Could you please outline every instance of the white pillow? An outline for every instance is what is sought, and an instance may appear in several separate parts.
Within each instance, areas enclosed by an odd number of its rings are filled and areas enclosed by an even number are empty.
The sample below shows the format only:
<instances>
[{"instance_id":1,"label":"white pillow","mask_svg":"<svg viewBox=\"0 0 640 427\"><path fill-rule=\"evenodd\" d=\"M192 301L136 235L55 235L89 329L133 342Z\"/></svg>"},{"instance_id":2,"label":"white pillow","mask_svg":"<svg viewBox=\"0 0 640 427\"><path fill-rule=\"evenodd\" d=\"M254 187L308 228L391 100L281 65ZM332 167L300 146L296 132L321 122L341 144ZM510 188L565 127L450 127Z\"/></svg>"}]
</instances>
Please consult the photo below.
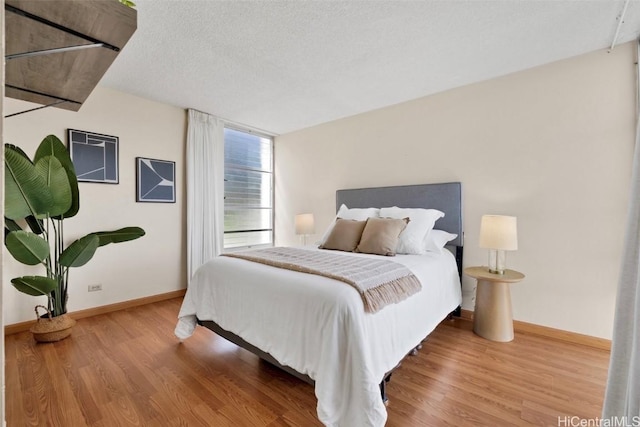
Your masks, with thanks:
<instances>
[{"instance_id":1,"label":"white pillow","mask_svg":"<svg viewBox=\"0 0 640 427\"><path fill-rule=\"evenodd\" d=\"M381 208L379 214L381 218L393 218L400 219L409 217L410 221L404 231L400 234L396 253L401 254L422 254L425 252L424 245L424 240L428 232L433 228L436 220L444 216L443 212L433 209L409 208L394 207Z\"/></svg>"},{"instance_id":2,"label":"white pillow","mask_svg":"<svg viewBox=\"0 0 640 427\"><path fill-rule=\"evenodd\" d=\"M445 247L447 243L455 239L459 235L446 232L442 230L433 229L428 232L425 238L424 243L424 247L425 251L430 252L442 253L443 248Z\"/></svg>"},{"instance_id":3,"label":"white pillow","mask_svg":"<svg viewBox=\"0 0 640 427\"><path fill-rule=\"evenodd\" d=\"M353 220L363 221L370 217L379 217L380 208L353 208L349 209L345 204L342 204L339 209L336 215L325 232L320 242L321 246L325 243L333 228L337 219L339 218Z\"/></svg>"}]
</instances>

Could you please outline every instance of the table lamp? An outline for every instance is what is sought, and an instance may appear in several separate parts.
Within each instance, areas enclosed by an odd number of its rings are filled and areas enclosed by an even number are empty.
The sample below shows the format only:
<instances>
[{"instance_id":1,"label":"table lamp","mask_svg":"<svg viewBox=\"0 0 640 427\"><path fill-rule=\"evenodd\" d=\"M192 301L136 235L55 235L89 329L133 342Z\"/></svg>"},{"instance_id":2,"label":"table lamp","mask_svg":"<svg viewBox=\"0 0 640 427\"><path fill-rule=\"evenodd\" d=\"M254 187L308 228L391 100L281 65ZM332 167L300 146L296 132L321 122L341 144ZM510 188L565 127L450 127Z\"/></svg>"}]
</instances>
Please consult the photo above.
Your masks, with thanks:
<instances>
[{"instance_id":1,"label":"table lamp","mask_svg":"<svg viewBox=\"0 0 640 427\"><path fill-rule=\"evenodd\" d=\"M483 215L481 221L479 244L481 248L489 249L489 262L488 267L490 273L499 274L504 274L506 257L505 251L510 251L517 250L517 218L513 216L495 215Z\"/></svg>"},{"instance_id":2,"label":"table lamp","mask_svg":"<svg viewBox=\"0 0 640 427\"><path fill-rule=\"evenodd\" d=\"M304 245L306 245L306 237L311 234L315 234L315 229L314 218L313 214L309 213L299 214L295 216L295 231L296 235L302 235L303 237Z\"/></svg>"}]
</instances>

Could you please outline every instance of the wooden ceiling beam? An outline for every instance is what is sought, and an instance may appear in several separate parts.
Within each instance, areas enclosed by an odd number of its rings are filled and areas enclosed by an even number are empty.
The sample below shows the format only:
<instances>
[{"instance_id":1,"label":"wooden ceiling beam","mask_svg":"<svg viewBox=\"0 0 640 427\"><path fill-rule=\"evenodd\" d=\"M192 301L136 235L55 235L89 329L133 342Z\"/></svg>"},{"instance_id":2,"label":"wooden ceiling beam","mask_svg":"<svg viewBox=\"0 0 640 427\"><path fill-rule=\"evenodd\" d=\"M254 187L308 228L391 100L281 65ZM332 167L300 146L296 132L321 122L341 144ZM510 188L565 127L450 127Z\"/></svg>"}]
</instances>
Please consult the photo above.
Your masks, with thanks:
<instances>
[{"instance_id":1,"label":"wooden ceiling beam","mask_svg":"<svg viewBox=\"0 0 640 427\"><path fill-rule=\"evenodd\" d=\"M122 4L117 0L56 0L46 1L20 0L5 0L5 7L8 12L5 16L6 57L7 61L5 70L6 96L27 101L74 111L78 111L137 28L137 11ZM103 47L98 50L91 47Z\"/></svg>"}]
</instances>

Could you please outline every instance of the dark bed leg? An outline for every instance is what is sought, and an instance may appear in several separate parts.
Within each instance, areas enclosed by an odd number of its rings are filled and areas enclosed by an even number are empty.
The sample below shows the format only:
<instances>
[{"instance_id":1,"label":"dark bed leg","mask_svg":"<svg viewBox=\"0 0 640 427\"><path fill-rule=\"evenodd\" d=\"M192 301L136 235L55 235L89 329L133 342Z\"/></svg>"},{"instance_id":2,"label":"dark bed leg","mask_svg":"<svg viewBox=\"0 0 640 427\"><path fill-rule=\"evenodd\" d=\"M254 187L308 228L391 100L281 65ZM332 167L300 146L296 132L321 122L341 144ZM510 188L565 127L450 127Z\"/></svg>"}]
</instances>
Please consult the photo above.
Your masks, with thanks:
<instances>
[{"instance_id":1,"label":"dark bed leg","mask_svg":"<svg viewBox=\"0 0 640 427\"><path fill-rule=\"evenodd\" d=\"M383 402L387 407L388 405L388 398L386 392L386 384L390 381L392 373L389 373L383 380L380 384L381 397Z\"/></svg>"},{"instance_id":2,"label":"dark bed leg","mask_svg":"<svg viewBox=\"0 0 640 427\"><path fill-rule=\"evenodd\" d=\"M447 320L454 320L454 317L461 317L461 306L459 306L447 316Z\"/></svg>"}]
</instances>

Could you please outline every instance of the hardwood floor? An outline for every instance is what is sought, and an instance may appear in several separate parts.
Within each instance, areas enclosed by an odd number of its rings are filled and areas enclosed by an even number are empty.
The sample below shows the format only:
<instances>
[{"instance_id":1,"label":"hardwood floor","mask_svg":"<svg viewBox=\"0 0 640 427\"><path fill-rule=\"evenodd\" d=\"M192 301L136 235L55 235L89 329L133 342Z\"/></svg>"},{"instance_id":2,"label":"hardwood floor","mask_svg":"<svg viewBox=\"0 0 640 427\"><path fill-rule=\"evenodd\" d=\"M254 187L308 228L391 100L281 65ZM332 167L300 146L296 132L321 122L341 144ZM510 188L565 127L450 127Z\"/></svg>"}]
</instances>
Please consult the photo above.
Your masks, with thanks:
<instances>
[{"instance_id":1,"label":"hardwood floor","mask_svg":"<svg viewBox=\"0 0 640 427\"><path fill-rule=\"evenodd\" d=\"M54 344L36 344L28 332L6 336L6 414L8 426L101 426L319 426L315 411L316 401L312 387L286 374L203 328L199 328L191 338L181 343L172 335L181 298L79 320L70 339ZM513 343L492 343L474 335L467 320L445 321L435 330L417 356L410 356L394 374L388 388L389 400L387 426L558 426L558 417L573 416L589 420L600 416L609 359L609 352L526 334L517 334Z\"/></svg>"}]
</instances>

